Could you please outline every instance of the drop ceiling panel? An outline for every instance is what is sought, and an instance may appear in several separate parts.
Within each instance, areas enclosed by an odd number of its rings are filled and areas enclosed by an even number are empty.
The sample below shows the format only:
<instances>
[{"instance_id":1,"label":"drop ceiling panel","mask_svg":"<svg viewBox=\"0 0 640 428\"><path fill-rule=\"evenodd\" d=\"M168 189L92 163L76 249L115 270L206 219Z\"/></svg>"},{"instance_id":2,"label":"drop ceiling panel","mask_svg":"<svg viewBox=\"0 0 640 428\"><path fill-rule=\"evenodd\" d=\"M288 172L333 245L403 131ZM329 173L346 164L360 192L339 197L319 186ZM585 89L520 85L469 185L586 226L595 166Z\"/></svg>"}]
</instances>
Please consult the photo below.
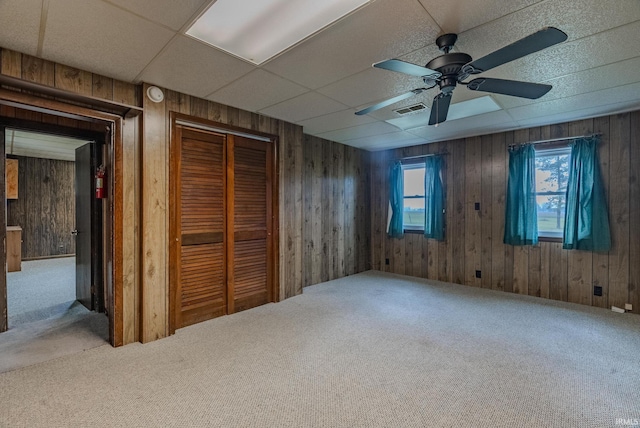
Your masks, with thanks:
<instances>
[{"instance_id":1,"label":"drop ceiling panel","mask_svg":"<svg viewBox=\"0 0 640 428\"><path fill-rule=\"evenodd\" d=\"M208 99L224 104L243 108L250 111L256 111L308 92L308 89L261 69L257 69L251 72L210 95Z\"/></svg>"},{"instance_id":2,"label":"drop ceiling panel","mask_svg":"<svg viewBox=\"0 0 640 428\"><path fill-rule=\"evenodd\" d=\"M44 58L61 63L127 81L133 81L144 67L162 48L174 34L165 28L126 12L116 7L99 0L56 0L50 2L42 54Z\"/></svg>"},{"instance_id":3,"label":"drop ceiling panel","mask_svg":"<svg viewBox=\"0 0 640 428\"><path fill-rule=\"evenodd\" d=\"M87 141L76 139L46 134L36 133L10 129L6 131L6 151L8 155L12 155L70 161L75 161L75 149L88 143Z\"/></svg>"},{"instance_id":4,"label":"drop ceiling panel","mask_svg":"<svg viewBox=\"0 0 640 428\"><path fill-rule=\"evenodd\" d=\"M537 31L543 27L554 26L567 33L570 41L599 33L640 19L640 3L636 0L621 0L614 3L604 3L599 0L555 0L540 2L497 20L490 22L461 34L456 45L458 49L471 55L476 59ZM620 39L614 42L619 43Z\"/></svg>"},{"instance_id":5,"label":"drop ceiling panel","mask_svg":"<svg viewBox=\"0 0 640 428\"><path fill-rule=\"evenodd\" d=\"M355 139L368 137L380 134L385 134L397 132L398 128L392 125L382 122L376 122L369 124L363 125L342 129L320 134L321 137L330 140L342 142Z\"/></svg>"},{"instance_id":6,"label":"drop ceiling panel","mask_svg":"<svg viewBox=\"0 0 640 428\"><path fill-rule=\"evenodd\" d=\"M442 0L420 0L420 1L443 30L448 33L459 33L510 14L540 1L541 0L513 0L506 2L500 2L484 0L464 0L460 1Z\"/></svg>"},{"instance_id":7,"label":"drop ceiling panel","mask_svg":"<svg viewBox=\"0 0 640 428\"><path fill-rule=\"evenodd\" d=\"M375 119L367 115L355 115L355 110L349 109L305 120L299 121L298 124L303 126L305 133L317 135L325 132L347 128L371 123L376 121Z\"/></svg>"},{"instance_id":8,"label":"drop ceiling panel","mask_svg":"<svg viewBox=\"0 0 640 428\"><path fill-rule=\"evenodd\" d=\"M0 2L0 46L26 53L32 55L36 55L37 50L42 6L42 0L4 0Z\"/></svg>"},{"instance_id":9,"label":"drop ceiling panel","mask_svg":"<svg viewBox=\"0 0 640 428\"><path fill-rule=\"evenodd\" d=\"M577 40L560 44L489 71L483 75L494 77L539 82L620 61L640 56L640 21L624 25L597 35L587 37ZM624 43L619 42L624 39Z\"/></svg>"},{"instance_id":10,"label":"drop ceiling panel","mask_svg":"<svg viewBox=\"0 0 640 428\"><path fill-rule=\"evenodd\" d=\"M189 22L191 18L200 8L212 0L182 0L178 2L174 0L106 0L109 2L157 23L164 25L176 31Z\"/></svg>"},{"instance_id":11,"label":"drop ceiling panel","mask_svg":"<svg viewBox=\"0 0 640 428\"><path fill-rule=\"evenodd\" d=\"M387 99L392 97L424 86L421 78L371 67L371 68L317 90L321 93L352 107L357 107Z\"/></svg>"},{"instance_id":12,"label":"drop ceiling panel","mask_svg":"<svg viewBox=\"0 0 640 428\"><path fill-rule=\"evenodd\" d=\"M564 112L557 114L526 119L518 122L519 126L526 128L533 127L584 119L617 113L626 112L634 110L638 110L640 106L637 100L623 102L603 105ZM595 133L599 129L594 129Z\"/></svg>"},{"instance_id":13,"label":"drop ceiling panel","mask_svg":"<svg viewBox=\"0 0 640 428\"><path fill-rule=\"evenodd\" d=\"M509 114L517 121L526 120L535 117L546 116L553 114L562 114L571 111L621 102L636 102L640 108L640 82L609 89L592 92L571 97L548 101L526 106L513 108L508 110Z\"/></svg>"},{"instance_id":14,"label":"drop ceiling panel","mask_svg":"<svg viewBox=\"0 0 640 428\"><path fill-rule=\"evenodd\" d=\"M540 101L548 101L561 98L565 98L581 94L633 83L638 81L638 70L640 70L640 56L629 60L622 61L578 72L546 81L544 82L553 86L552 90L543 97ZM504 108L512 108L527 105L534 104L539 101L515 97L509 97L505 96L502 100L502 104ZM603 78L603 76L616 76L615 79L611 79Z\"/></svg>"},{"instance_id":15,"label":"drop ceiling panel","mask_svg":"<svg viewBox=\"0 0 640 428\"><path fill-rule=\"evenodd\" d=\"M377 0L316 35L302 44L264 65L266 69L312 89L319 88L361 71L368 69L372 63L406 54L423 47L434 40L440 30L417 0Z\"/></svg>"},{"instance_id":16,"label":"drop ceiling panel","mask_svg":"<svg viewBox=\"0 0 640 428\"><path fill-rule=\"evenodd\" d=\"M294 123L314 117L345 110L347 106L315 92L310 92L259 111L265 115L281 119Z\"/></svg>"},{"instance_id":17,"label":"drop ceiling panel","mask_svg":"<svg viewBox=\"0 0 640 428\"><path fill-rule=\"evenodd\" d=\"M424 143L425 140L403 131L398 131L392 133L375 135L371 136L347 141L345 144L358 148L365 148L368 150L379 150L397 147L402 147L416 145Z\"/></svg>"},{"instance_id":18,"label":"drop ceiling panel","mask_svg":"<svg viewBox=\"0 0 640 428\"><path fill-rule=\"evenodd\" d=\"M189 94L204 98L219 89L255 69L255 67L246 62L233 57L186 36L177 36L163 52L156 58L150 64L141 75L141 80Z\"/></svg>"},{"instance_id":19,"label":"drop ceiling panel","mask_svg":"<svg viewBox=\"0 0 640 428\"><path fill-rule=\"evenodd\" d=\"M424 126L419 128L411 129L407 131L413 135L427 139L430 141L436 141L442 139L444 135L467 134L479 128L486 127L494 127L498 125L503 125L506 127L516 127L517 124L506 111L501 110L494 112L468 117L462 119L447 121L436 126Z\"/></svg>"}]
</instances>

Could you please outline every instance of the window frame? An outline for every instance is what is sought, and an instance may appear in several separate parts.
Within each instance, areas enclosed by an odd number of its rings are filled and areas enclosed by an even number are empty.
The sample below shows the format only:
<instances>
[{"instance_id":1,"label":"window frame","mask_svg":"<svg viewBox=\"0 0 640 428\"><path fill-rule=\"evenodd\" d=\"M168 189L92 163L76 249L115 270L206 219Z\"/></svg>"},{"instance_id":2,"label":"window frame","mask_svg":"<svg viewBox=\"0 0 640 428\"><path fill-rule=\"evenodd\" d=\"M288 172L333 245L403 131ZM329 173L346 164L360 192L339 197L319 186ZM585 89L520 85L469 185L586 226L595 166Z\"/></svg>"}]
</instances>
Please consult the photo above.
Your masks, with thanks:
<instances>
[{"instance_id":1,"label":"window frame","mask_svg":"<svg viewBox=\"0 0 640 428\"><path fill-rule=\"evenodd\" d=\"M405 170L417 169L421 169L425 170L426 175L426 168L424 160L419 158L414 160L401 161L401 164L403 176L403 182L405 182ZM407 227L403 221L403 229L404 233L409 233L424 234L424 224L421 226L411 226ZM405 196L404 191L406 188L406 182L403 190L403 202L407 199L417 199L422 198L426 209L426 190L424 187L424 179L421 187L423 187L423 191L422 195ZM404 215L404 208L403 209L403 217Z\"/></svg>"},{"instance_id":2,"label":"window frame","mask_svg":"<svg viewBox=\"0 0 640 428\"><path fill-rule=\"evenodd\" d=\"M536 155L536 161L539 157L546 157L564 155L569 155L569 164L571 161L571 145L564 143L557 143L553 144L544 144L543 148L534 147ZM555 233L551 232L552 233L547 232L543 234L538 229L538 240L542 242L551 242L562 243L564 238L564 232ZM553 191L537 192L537 182L535 194L536 200L538 196L565 196L565 210L566 208L566 189L564 192L560 191ZM535 172L537 172L539 168L535 167ZM536 202L536 210L537 206L537 201Z\"/></svg>"}]
</instances>

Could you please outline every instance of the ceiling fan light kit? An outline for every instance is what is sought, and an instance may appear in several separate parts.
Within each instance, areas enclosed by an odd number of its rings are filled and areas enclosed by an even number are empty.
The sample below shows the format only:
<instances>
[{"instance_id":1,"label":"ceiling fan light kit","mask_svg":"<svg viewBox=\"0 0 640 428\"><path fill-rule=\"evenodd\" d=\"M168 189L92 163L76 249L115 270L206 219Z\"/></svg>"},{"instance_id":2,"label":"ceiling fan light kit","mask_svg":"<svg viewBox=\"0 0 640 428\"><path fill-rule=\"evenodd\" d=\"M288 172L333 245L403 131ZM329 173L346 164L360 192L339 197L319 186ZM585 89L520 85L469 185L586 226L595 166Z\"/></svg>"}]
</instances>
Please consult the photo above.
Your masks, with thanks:
<instances>
[{"instance_id":1,"label":"ceiling fan light kit","mask_svg":"<svg viewBox=\"0 0 640 428\"><path fill-rule=\"evenodd\" d=\"M385 107L437 86L441 92L434 97L428 125L437 125L446 121L453 92L458 84L466 86L469 90L500 94L537 100L551 90L552 85L482 77L465 82L470 75L475 75L565 41L568 37L565 33L555 27L547 27L474 61L470 55L451 51L457 40L457 34L443 34L436 39L436 44L443 54L431 60L423 67L396 59L374 63L373 67L421 77L426 87L416 89L370 106L356 112L357 115L367 114Z\"/></svg>"}]
</instances>

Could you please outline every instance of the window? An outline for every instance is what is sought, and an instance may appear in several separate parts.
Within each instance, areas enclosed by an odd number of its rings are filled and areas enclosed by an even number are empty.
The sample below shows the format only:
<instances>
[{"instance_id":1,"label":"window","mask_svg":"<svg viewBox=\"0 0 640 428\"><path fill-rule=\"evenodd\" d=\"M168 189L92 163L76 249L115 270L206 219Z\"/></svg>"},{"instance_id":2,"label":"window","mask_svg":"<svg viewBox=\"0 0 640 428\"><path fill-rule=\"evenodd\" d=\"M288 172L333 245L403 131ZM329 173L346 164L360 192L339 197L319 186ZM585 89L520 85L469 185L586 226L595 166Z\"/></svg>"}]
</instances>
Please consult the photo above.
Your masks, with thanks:
<instances>
[{"instance_id":1,"label":"window","mask_svg":"<svg viewBox=\"0 0 640 428\"><path fill-rule=\"evenodd\" d=\"M536 149L535 168L536 197L538 224L538 235L542 238L562 238L563 236L566 202L566 193L568 180L571 148L566 147L547 149Z\"/></svg>"},{"instance_id":2,"label":"window","mask_svg":"<svg viewBox=\"0 0 640 428\"><path fill-rule=\"evenodd\" d=\"M404 206L403 221L405 230L424 231L425 215L425 167L424 163L416 163L412 164L402 164L404 184Z\"/></svg>"}]
</instances>

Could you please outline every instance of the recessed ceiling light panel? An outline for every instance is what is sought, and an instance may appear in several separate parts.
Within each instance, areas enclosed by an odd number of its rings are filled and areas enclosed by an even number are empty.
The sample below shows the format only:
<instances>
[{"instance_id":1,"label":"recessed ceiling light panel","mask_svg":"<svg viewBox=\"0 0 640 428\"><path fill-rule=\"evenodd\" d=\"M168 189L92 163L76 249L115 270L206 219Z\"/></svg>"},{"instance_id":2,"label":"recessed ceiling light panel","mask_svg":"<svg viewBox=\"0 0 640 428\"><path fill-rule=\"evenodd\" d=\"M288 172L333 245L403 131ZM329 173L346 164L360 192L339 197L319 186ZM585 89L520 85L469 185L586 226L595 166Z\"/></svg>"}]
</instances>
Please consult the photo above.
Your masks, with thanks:
<instances>
[{"instance_id":1,"label":"recessed ceiling light panel","mask_svg":"<svg viewBox=\"0 0 640 428\"><path fill-rule=\"evenodd\" d=\"M209 8L189 29L186 34L255 64L260 64L326 27L348 14L372 1L369 0L259 0L217 0Z\"/></svg>"}]
</instances>

